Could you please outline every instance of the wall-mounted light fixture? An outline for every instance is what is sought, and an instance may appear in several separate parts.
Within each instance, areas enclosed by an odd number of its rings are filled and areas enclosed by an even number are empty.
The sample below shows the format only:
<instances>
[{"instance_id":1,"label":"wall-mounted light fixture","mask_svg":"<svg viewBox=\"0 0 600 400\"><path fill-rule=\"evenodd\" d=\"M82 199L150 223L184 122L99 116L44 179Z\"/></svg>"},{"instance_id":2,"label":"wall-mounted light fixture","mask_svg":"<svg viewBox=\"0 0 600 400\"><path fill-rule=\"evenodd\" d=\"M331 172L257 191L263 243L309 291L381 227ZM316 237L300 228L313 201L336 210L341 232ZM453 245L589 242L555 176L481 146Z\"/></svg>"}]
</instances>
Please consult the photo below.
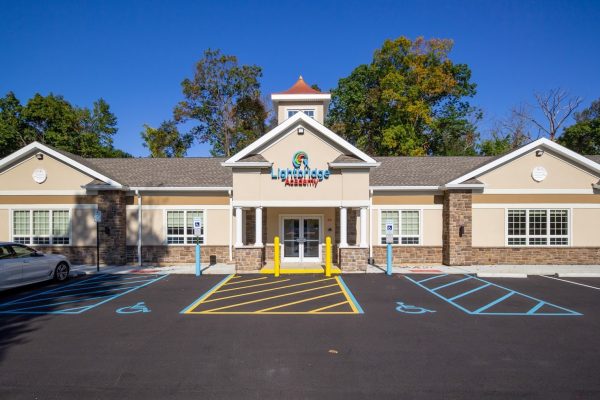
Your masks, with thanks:
<instances>
[{"instance_id":1,"label":"wall-mounted light fixture","mask_svg":"<svg viewBox=\"0 0 600 400\"><path fill-rule=\"evenodd\" d=\"M44 156L43 153L37 153L36 155L36 159L39 160L43 160Z\"/></svg>"},{"instance_id":2,"label":"wall-mounted light fixture","mask_svg":"<svg viewBox=\"0 0 600 400\"><path fill-rule=\"evenodd\" d=\"M304 133L304 129L303 127L299 127L297 130L297 132L299 135L303 135Z\"/></svg>"},{"instance_id":3,"label":"wall-mounted light fixture","mask_svg":"<svg viewBox=\"0 0 600 400\"><path fill-rule=\"evenodd\" d=\"M460 225L459 230L459 237L463 237L464 233L465 230L464 225Z\"/></svg>"},{"instance_id":4,"label":"wall-mounted light fixture","mask_svg":"<svg viewBox=\"0 0 600 400\"><path fill-rule=\"evenodd\" d=\"M539 149L537 150L536 151L536 157L540 157L544 154L544 150L540 149Z\"/></svg>"}]
</instances>

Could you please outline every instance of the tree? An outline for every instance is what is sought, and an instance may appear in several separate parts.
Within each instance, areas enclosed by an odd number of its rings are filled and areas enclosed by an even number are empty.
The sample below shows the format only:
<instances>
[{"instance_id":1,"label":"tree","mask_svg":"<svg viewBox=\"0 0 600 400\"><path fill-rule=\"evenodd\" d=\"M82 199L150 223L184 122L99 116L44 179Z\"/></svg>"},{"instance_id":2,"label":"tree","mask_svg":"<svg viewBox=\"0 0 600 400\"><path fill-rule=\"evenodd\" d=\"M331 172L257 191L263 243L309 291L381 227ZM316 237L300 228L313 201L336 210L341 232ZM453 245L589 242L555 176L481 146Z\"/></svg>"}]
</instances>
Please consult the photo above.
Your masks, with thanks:
<instances>
[{"instance_id":1,"label":"tree","mask_svg":"<svg viewBox=\"0 0 600 400\"><path fill-rule=\"evenodd\" d=\"M28 144L33 141L37 141L86 157L124 157L130 155L114 148L112 139L117 131L117 119L111 112L108 104L102 98L95 102L92 110L85 108L79 108L71 104L61 96L50 94L46 96L35 94L24 107L13 93L9 92L0 101L0 157L3 157Z\"/></svg>"},{"instance_id":2,"label":"tree","mask_svg":"<svg viewBox=\"0 0 600 400\"><path fill-rule=\"evenodd\" d=\"M575 113L574 116L576 123L564 129L563 133L558 140L558 142L574 151L584 154L600 154L600 98L592 103L590 107L584 110L580 113Z\"/></svg>"},{"instance_id":3,"label":"tree","mask_svg":"<svg viewBox=\"0 0 600 400\"><path fill-rule=\"evenodd\" d=\"M531 125L529 118L525 118L524 115L528 115L525 106L520 106L512 109L509 115L505 118L498 121L492 129L490 138L482 141L479 146L481 155L493 156L503 154L520 147L532 140L530 132Z\"/></svg>"},{"instance_id":4,"label":"tree","mask_svg":"<svg viewBox=\"0 0 600 400\"><path fill-rule=\"evenodd\" d=\"M198 124L191 129L192 135L202 143L210 143L212 147L211 153L216 156L230 156L239 150L246 142L245 137L261 135L260 124L251 123L252 135L246 130L240 132L241 113L244 112L249 120L256 121L264 108L256 105L260 100L260 84L258 80L262 75L262 69L255 65L238 65L237 57L223 54L218 50L207 49L200 61L196 65L196 70L193 78L184 80L181 85L185 99L176 106L174 112L175 121L179 123L193 120Z\"/></svg>"},{"instance_id":5,"label":"tree","mask_svg":"<svg viewBox=\"0 0 600 400\"><path fill-rule=\"evenodd\" d=\"M193 137L189 134L181 135L174 121L165 121L157 128L153 128L148 125L144 124L144 131L140 134L144 140L144 146L150 150L150 156L154 158L160 158L183 157L185 156L193 141Z\"/></svg>"},{"instance_id":6,"label":"tree","mask_svg":"<svg viewBox=\"0 0 600 400\"><path fill-rule=\"evenodd\" d=\"M559 130L567 119L581 103L583 99L579 97L572 97L564 90L557 88L544 93L535 93L537 106L547 121L538 121L530 112L525 109L520 111L521 117L527 119L537 127L541 134L547 135L550 140L556 140Z\"/></svg>"},{"instance_id":7,"label":"tree","mask_svg":"<svg viewBox=\"0 0 600 400\"><path fill-rule=\"evenodd\" d=\"M355 145L373 155L474 154L477 135L475 122L481 118L481 112L470 105L466 99L475 95L476 84L470 82L471 72L467 65L453 63L448 57L454 43L450 40L418 38L412 41L404 36L394 40L386 40L381 48L375 51L372 62L356 67L348 77L340 79L337 86L333 91L327 124Z\"/></svg>"}]
</instances>

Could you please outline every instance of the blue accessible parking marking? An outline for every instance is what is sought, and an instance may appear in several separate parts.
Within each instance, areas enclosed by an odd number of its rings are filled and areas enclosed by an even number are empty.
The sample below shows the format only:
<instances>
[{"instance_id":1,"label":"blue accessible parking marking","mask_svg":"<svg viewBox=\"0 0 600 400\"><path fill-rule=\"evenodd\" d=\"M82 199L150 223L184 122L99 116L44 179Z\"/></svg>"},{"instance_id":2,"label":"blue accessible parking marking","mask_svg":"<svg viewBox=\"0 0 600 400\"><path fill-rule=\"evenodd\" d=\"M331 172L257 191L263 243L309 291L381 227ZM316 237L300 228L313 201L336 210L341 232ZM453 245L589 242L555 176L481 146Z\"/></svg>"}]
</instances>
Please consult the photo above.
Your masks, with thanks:
<instances>
[{"instance_id":1,"label":"blue accessible parking marking","mask_svg":"<svg viewBox=\"0 0 600 400\"><path fill-rule=\"evenodd\" d=\"M518 316L581 316L581 313L556 305L482 279L468 274L455 275L441 274L417 280L406 275L407 279L464 312L471 315Z\"/></svg>"},{"instance_id":2,"label":"blue accessible parking marking","mask_svg":"<svg viewBox=\"0 0 600 400\"><path fill-rule=\"evenodd\" d=\"M120 274L115 275L101 274L88 279L57 287L53 289L39 292L4 303L0 304L0 314L80 314L141 288L156 282L169 275L154 275Z\"/></svg>"}]
</instances>

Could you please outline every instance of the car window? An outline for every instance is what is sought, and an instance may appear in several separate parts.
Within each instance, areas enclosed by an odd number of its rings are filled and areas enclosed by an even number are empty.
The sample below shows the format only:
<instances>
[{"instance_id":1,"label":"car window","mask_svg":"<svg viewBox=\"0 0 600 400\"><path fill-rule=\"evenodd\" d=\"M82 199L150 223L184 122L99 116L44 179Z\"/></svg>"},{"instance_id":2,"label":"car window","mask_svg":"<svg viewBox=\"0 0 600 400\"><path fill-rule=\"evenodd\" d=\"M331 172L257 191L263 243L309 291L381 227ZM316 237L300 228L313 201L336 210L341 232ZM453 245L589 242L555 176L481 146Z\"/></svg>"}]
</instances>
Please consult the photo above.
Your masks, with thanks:
<instances>
[{"instance_id":1,"label":"car window","mask_svg":"<svg viewBox=\"0 0 600 400\"><path fill-rule=\"evenodd\" d=\"M14 253L14 256L18 258L28 257L35 253L35 250L26 246L20 245L12 245L12 249Z\"/></svg>"},{"instance_id":2,"label":"car window","mask_svg":"<svg viewBox=\"0 0 600 400\"><path fill-rule=\"evenodd\" d=\"M8 246L0 246L0 259L4 259L9 258L12 256L11 252Z\"/></svg>"}]
</instances>

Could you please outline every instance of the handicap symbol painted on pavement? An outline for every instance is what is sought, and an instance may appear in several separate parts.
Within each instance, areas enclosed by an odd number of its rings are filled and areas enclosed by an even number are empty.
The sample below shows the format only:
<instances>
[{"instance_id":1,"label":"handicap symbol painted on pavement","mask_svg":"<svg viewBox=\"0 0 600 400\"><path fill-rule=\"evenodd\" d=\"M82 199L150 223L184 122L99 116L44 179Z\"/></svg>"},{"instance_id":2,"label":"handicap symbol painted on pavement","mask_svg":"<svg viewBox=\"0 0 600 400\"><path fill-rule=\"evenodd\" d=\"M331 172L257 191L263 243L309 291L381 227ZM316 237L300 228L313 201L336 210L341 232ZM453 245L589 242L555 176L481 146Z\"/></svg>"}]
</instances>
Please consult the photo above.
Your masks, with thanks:
<instances>
[{"instance_id":1,"label":"handicap symbol painted on pavement","mask_svg":"<svg viewBox=\"0 0 600 400\"><path fill-rule=\"evenodd\" d=\"M397 302L398 306L396 310L402 313L411 314L418 314L433 313L437 311L426 309L424 308L411 305L408 305L402 302Z\"/></svg>"},{"instance_id":2,"label":"handicap symbol painted on pavement","mask_svg":"<svg viewBox=\"0 0 600 400\"><path fill-rule=\"evenodd\" d=\"M128 306L117 309L116 312L120 314L127 314L142 313L146 313L150 312L150 309L146 306L144 302L140 302L132 306Z\"/></svg>"}]
</instances>

